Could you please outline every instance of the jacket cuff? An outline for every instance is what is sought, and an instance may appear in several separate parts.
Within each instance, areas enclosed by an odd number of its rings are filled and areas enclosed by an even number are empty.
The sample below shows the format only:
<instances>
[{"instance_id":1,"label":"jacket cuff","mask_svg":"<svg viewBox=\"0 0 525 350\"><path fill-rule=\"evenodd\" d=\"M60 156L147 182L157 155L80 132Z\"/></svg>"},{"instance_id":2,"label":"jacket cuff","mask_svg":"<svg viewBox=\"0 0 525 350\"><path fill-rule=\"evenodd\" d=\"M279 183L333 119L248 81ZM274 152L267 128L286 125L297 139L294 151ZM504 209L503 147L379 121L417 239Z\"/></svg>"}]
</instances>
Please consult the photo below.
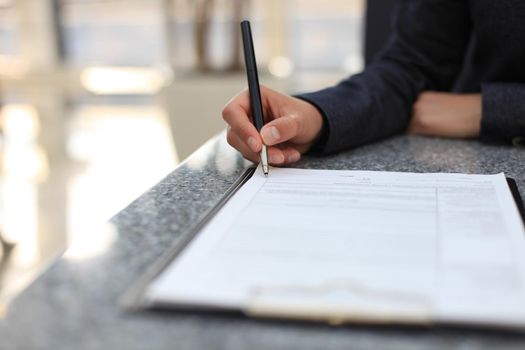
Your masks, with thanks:
<instances>
[{"instance_id":1,"label":"jacket cuff","mask_svg":"<svg viewBox=\"0 0 525 350\"><path fill-rule=\"evenodd\" d=\"M525 144L525 84L513 83L487 83L482 85L482 115L480 137L481 140L490 142L501 141L512 143L515 145L520 145Z\"/></svg>"},{"instance_id":2,"label":"jacket cuff","mask_svg":"<svg viewBox=\"0 0 525 350\"><path fill-rule=\"evenodd\" d=\"M319 111L321 115L323 120L323 124L321 134L316 142L310 149L307 154L322 155L328 153L326 150L328 139L330 132L330 125L329 120L325 112L315 101L316 100L311 98L310 94L303 94L299 95L294 95L293 97L303 100L311 104Z\"/></svg>"},{"instance_id":3,"label":"jacket cuff","mask_svg":"<svg viewBox=\"0 0 525 350\"><path fill-rule=\"evenodd\" d=\"M350 110L347 102L344 107L341 107L341 99L347 100L347 96L342 96L341 92L335 86L318 91L297 95L295 97L310 103L319 110L323 118L323 130L321 136L317 142L312 148L311 153L316 154L330 154L354 146L348 139L351 138L352 132L348 129L353 129L349 124L347 120Z\"/></svg>"}]
</instances>

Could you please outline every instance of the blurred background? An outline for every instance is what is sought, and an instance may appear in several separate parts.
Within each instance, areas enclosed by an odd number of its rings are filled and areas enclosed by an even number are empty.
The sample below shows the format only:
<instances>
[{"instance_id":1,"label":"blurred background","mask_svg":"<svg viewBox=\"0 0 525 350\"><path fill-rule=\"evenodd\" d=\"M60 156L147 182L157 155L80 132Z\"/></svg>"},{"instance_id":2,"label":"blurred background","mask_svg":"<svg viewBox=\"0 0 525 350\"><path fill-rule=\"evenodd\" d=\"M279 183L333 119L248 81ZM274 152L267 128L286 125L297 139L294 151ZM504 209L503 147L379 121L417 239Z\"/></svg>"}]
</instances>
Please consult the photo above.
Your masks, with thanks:
<instances>
[{"instance_id":1,"label":"blurred background","mask_svg":"<svg viewBox=\"0 0 525 350\"><path fill-rule=\"evenodd\" d=\"M225 127L220 115L221 108L232 96L246 86L239 37L238 21L245 18L251 20L262 83L282 92L291 93L319 89L362 70L365 60L363 40L366 4L364 0L0 0L0 233L2 240L0 251L0 305L4 305L56 257L64 252L67 259L86 259L103 251L112 239L112 233L103 227L104 222L165 176L202 144Z\"/></svg>"}]
</instances>

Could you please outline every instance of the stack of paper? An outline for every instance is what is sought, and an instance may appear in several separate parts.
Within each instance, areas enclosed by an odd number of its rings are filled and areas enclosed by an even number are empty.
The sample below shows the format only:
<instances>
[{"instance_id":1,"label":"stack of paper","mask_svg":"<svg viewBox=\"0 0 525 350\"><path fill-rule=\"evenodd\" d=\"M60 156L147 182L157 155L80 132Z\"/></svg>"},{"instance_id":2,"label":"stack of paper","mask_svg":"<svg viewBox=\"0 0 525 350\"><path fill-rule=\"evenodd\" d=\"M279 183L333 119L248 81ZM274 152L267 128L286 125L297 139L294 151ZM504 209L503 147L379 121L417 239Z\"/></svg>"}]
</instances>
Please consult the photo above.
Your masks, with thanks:
<instances>
[{"instance_id":1,"label":"stack of paper","mask_svg":"<svg viewBox=\"0 0 525 350\"><path fill-rule=\"evenodd\" d=\"M312 170L273 168L266 179L258 168L251 179L238 191L174 261L146 288L145 299L151 303L187 307L237 309L252 314L325 320L333 322L354 321L409 323L433 322L462 323L525 327L525 254L524 227L504 175L428 174L358 171Z\"/></svg>"}]
</instances>

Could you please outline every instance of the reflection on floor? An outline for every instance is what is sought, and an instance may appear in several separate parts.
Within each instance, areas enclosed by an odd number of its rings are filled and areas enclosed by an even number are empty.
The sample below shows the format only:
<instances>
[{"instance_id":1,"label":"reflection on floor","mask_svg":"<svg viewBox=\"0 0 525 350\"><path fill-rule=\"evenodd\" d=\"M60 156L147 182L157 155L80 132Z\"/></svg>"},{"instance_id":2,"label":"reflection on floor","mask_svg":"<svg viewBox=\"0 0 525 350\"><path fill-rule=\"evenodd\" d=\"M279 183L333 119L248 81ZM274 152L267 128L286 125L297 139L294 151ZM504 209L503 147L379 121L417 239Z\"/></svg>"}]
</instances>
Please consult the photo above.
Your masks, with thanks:
<instances>
[{"instance_id":1,"label":"reflection on floor","mask_svg":"<svg viewBox=\"0 0 525 350\"><path fill-rule=\"evenodd\" d=\"M1 108L0 161L0 231L5 241L15 246L9 254L9 245L0 250L3 261L7 257L7 264L0 271L0 315L3 305L55 257L66 250L65 257L72 259L85 259L98 253L106 247L113 237L104 224L109 218L171 171L176 166L177 160L166 115L162 109L153 105L92 105L72 106L62 120L65 124L64 154L53 154L41 146L39 141L44 133L57 130L46 130L35 107L25 104L9 104Z\"/></svg>"}]
</instances>

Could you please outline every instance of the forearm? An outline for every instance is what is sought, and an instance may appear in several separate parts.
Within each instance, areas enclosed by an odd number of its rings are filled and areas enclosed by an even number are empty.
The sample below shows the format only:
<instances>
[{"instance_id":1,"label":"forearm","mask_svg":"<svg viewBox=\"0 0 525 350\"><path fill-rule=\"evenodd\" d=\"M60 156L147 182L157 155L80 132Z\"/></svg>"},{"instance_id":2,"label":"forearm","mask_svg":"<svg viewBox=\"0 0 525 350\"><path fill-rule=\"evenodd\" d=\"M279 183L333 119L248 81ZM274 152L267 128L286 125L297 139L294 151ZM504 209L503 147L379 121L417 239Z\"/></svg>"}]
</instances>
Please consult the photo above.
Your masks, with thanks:
<instances>
[{"instance_id":1,"label":"forearm","mask_svg":"<svg viewBox=\"0 0 525 350\"><path fill-rule=\"evenodd\" d=\"M397 133L401 132L405 129L410 117L411 102L417 98L419 88L413 86L424 85L423 79L416 75L408 77L407 72L389 67L390 63L382 62L375 65L373 69L369 68L363 73L342 82L336 86L312 93L297 96L315 105L324 114L324 140L321 138L321 146L316 148L323 153L331 153L363 144ZM394 87L403 85L402 92ZM414 80L420 80L419 84Z\"/></svg>"},{"instance_id":2,"label":"forearm","mask_svg":"<svg viewBox=\"0 0 525 350\"><path fill-rule=\"evenodd\" d=\"M423 90L446 91L450 89L461 67L464 53L470 34L470 23L466 3L462 1L440 0L415 0L401 2L394 23L393 33L386 47L376 62L366 68L363 73L344 81L337 86L314 93L298 96L317 106L324 114L328 133L325 144L321 148L322 152L329 153L352 147L400 132L406 129L411 116L412 107L418 96Z\"/></svg>"}]
</instances>

